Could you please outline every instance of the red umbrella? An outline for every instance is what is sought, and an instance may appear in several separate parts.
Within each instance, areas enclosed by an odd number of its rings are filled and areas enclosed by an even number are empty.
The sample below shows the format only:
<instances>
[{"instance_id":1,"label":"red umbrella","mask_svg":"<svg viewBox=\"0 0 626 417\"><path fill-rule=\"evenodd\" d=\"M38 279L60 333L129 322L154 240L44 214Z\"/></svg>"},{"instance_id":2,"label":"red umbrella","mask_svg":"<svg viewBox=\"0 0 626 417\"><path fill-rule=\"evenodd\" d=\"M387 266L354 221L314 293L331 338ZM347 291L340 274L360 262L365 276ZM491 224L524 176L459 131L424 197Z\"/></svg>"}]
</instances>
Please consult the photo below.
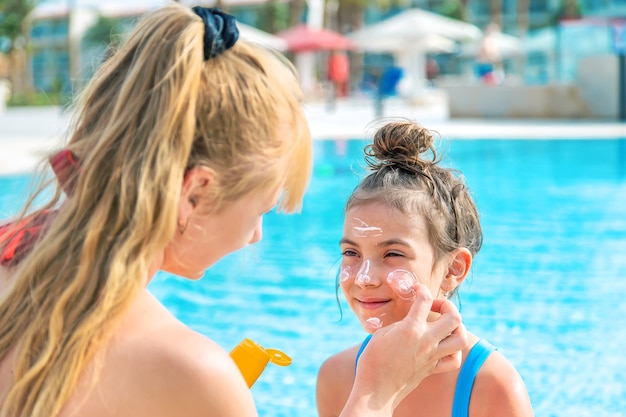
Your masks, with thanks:
<instances>
[{"instance_id":1,"label":"red umbrella","mask_svg":"<svg viewBox=\"0 0 626 417\"><path fill-rule=\"evenodd\" d=\"M276 34L279 37L283 39L287 42L287 50L293 52L301 52L327 50L343 50L354 49L356 46L352 40L339 33L330 30L318 28L310 28L305 24L301 24Z\"/></svg>"}]
</instances>

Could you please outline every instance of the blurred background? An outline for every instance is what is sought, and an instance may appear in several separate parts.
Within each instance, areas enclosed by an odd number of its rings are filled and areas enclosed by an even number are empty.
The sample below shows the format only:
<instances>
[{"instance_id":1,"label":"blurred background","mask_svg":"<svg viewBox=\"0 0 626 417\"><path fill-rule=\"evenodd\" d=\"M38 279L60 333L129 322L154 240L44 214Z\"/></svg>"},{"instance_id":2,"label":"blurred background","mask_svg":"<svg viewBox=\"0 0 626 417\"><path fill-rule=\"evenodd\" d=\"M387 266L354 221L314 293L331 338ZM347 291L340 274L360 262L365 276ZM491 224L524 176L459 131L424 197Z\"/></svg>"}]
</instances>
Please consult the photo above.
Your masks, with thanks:
<instances>
[{"instance_id":1,"label":"blurred background","mask_svg":"<svg viewBox=\"0 0 626 417\"><path fill-rule=\"evenodd\" d=\"M296 65L308 100L324 102L329 112L339 103L372 101L381 115L385 100L395 100L417 108L439 108L443 118L545 118L626 120L624 89L626 42L626 0L214 0L179 0L188 5L218 6L236 16L242 24L242 35L283 51ZM61 105L70 101L73 91L78 91L143 13L167 2L163 0L0 0L0 112L6 106L33 105Z\"/></svg>"}]
</instances>

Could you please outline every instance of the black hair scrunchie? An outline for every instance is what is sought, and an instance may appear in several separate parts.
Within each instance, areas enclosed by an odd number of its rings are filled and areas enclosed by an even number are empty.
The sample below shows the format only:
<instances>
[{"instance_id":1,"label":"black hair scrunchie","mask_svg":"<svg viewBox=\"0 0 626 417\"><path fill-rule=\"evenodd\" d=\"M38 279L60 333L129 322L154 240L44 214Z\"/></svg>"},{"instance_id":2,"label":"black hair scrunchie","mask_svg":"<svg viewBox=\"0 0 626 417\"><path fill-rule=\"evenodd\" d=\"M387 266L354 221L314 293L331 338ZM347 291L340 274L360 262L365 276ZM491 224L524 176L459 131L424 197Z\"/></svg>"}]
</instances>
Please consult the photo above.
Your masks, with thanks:
<instances>
[{"instance_id":1,"label":"black hair scrunchie","mask_svg":"<svg viewBox=\"0 0 626 417\"><path fill-rule=\"evenodd\" d=\"M236 23L235 17L224 12L218 8L208 8L196 6L191 9L203 20L205 28L204 39L203 37L204 44L203 48L205 61L222 53L233 46L239 38L239 32Z\"/></svg>"}]
</instances>

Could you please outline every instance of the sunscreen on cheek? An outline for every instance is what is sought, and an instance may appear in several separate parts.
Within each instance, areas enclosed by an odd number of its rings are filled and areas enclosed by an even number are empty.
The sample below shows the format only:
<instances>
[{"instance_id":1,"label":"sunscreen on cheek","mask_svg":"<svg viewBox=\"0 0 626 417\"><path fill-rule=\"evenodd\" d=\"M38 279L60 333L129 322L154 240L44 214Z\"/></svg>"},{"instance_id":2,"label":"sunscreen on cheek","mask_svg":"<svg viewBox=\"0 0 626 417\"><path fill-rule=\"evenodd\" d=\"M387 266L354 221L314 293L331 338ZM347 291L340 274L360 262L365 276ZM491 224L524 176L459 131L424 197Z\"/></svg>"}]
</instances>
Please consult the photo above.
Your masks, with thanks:
<instances>
[{"instance_id":1,"label":"sunscreen on cheek","mask_svg":"<svg viewBox=\"0 0 626 417\"><path fill-rule=\"evenodd\" d=\"M413 286L419 282L416 276L411 272L403 269L399 269L390 272L387 277L387 282L392 289L398 296L404 300L411 301L415 298L415 293Z\"/></svg>"},{"instance_id":2,"label":"sunscreen on cheek","mask_svg":"<svg viewBox=\"0 0 626 417\"><path fill-rule=\"evenodd\" d=\"M339 278L340 282L345 282L349 280L352 274L352 268L349 266L342 266L340 271Z\"/></svg>"}]
</instances>

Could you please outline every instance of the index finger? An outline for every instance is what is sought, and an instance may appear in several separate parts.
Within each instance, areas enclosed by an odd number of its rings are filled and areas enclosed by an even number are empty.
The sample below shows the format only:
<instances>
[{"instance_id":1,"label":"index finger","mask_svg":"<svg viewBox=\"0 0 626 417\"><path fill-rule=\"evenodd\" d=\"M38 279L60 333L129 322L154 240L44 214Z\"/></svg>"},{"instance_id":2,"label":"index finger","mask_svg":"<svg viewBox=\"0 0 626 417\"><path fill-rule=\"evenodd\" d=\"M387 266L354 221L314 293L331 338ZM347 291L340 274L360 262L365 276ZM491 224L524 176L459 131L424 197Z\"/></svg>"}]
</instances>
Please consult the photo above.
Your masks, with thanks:
<instances>
[{"instance_id":1,"label":"index finger","mask_svg":"<svg viewBox=\"0 0 626 417\"><path fill-rule=\"evenodd\" d=\"M416 283L413 287L415 297L406 318L412 322L425 322L432 308L433 298L429 290L424 284Z\"/></svg>"}]
</instances>

